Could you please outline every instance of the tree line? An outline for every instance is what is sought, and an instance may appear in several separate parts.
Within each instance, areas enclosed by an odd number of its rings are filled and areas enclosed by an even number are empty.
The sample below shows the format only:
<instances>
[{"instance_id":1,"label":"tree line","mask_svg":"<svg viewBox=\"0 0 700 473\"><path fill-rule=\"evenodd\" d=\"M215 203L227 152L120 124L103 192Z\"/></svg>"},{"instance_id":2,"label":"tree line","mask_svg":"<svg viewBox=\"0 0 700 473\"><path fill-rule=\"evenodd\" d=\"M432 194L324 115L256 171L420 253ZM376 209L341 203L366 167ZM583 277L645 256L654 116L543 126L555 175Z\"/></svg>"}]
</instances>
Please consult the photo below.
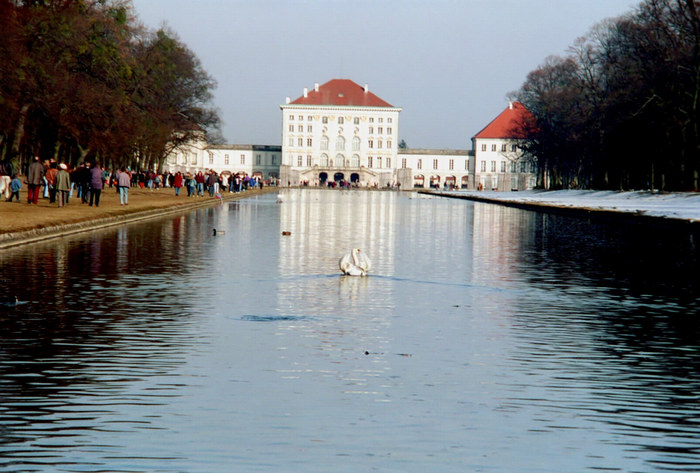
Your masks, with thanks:
<instances>
[{"instance_id":1,"label":"tree line","mask_svg":"<svg viewBox=\"0 0 700 473\"><path fill-rule=\"evenodd\" d=\"M517 134L527 137L523 145L525 153L537 162L539 187L549 189L562 188L627 189L698 190L700 163L700 2L695 0L645 0L627 15L599 23L584 37L578 39L564 57L549 57L535 70L529 73L523 85L513 96L531 112L534 119L517 125Z\"/></svg>"},{"instance_id":2,"label":"tree line","mask_svg":"<svg viewBox=\"0 0 700 473\"><path fill-rule=\"evenodd\" d=\"M174 147L200 136L214 142L220 133L218 112L211 104L215 82L203 69L197 57L167 29L149 30L139 24L128 0L0 0L0 160L12 162L21 170L36 156L77 165L86 160L98 160L106 167L161 168L165 157Z\"/></svg>"}]
</instances>

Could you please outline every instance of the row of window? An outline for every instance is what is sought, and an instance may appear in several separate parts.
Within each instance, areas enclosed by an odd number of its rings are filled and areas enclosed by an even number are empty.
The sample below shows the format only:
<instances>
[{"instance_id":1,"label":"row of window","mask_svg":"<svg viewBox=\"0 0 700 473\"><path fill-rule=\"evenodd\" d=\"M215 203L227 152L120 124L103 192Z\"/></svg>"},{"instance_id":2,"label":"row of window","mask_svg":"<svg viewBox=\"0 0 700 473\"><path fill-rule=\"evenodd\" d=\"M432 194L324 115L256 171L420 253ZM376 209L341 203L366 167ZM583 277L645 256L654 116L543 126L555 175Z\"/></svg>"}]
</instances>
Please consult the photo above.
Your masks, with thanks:
<instances>
[{"instance_id":1,"label":"row of window","mask_svg":"<svg viewBox=\"0 0 700 473\"><path fill-rule=\"evenodd\" d=\"M335 144L335 151L344 151L346 146L346 139L342 136L337 136ZM307 147L313 147L313 139L309 137L305 138L299 136L296 141L298 147L303 147L305 142ZM380 139L381 140L376 140L376 145L377 149L383 149L385 144L387 150L392 148L392 140L386 140L386 142ZM325 151L329 150L329 138L325 135L321 137L320 149ZM361 147L361 141L359 137L353 137L352 142L352 151L360 151ZM369 149L374 149L375 146L375 139L369 139L367 144ZM294 146L295 138L291 135L288 139L288 146Z\"/></svg>"},{"instance_id":2,"label":"row of window","mask_svg":"<svg viewBox=\"0 0 700 473\"><path fill-rule=\"evenodd\" d=\"M183 152L181 159L179 153L174 153L173 160L175 164L180 164L187 165L189 160L189 164L196 165L197 163L197 153L189 153ZM208 164L213 166L215 159L214 153L209 152L208 157ZM255 165L261 165L262 161L262 155L258 153L255 157ZM224 165L231 165L231 160L229 154L224 154ZM240 154L240 165L246 165L246 154ZM277 159L276 155L271 155L271 165L277 165Z\"/></svg>"},{"instance_id":3,"label":"row of window","mask_svg":"<svg viewBox=\"0 0 700 473\"><path fill-rule=\"evenodd\" d=\"M296 132L303 133L304 131L304 126L305 125L301 124L296 126ZM288 124L288 130L291 134L295 132L295 124ZM313 133L313 125L306 125L306 133ZM377 134L381 135L384 134L384 127L376 127ZM386 135L391 135L393 131L393 127L386 127ZM369 134L374 134L375 129L372 125L368 129Z\"/></svg>"},{"instance_id":4,"label":"row of window","mask_svg":"<svg viewBox=\"0 0 700 473\"><path fill-rule=\"evenodd\" d=\"M339 115L338 120L338 124L345 124L345 117ZM358 125L360 124L360 117L353 117L353 124ZM323 116L321 119L322 123L326 124L329 120L329 116ZM384 123L384 117L378 117L377 120L378 123ZM368 119L369 123L374 123L375 117L369 117ZM303 121L304 119L303 115L298 115L298 121ZM291 121L295 121L295 116L290 114L289 119ZM312 122L313 120L313 116L307 116L307 121ZM392 123L392 118L388 116L387 123Z\"/></svg>"},{"instance_id":5,"label":"row of window","mask_svg":"<svg viewBox=\"0 0 700 473\"><path fill-rule=\"evenodd\" d=\"M517 145L511 143L510 147L510 151L512 152L516 152L517 150ZM502 144L501 147L501 152L507 152L508 146L507 144ZM497 144L492 144L491 147L491 151L495 153L498 149ZM487 151L487 144L482 144L481 149L483 152Z\"/></svg>"},{"instance_id":6,"label":"row of window","mask_svg":"<svg viewBox=\"0 0 700 473\"><path fill-rule=\"evenodd\" d=\"M528 172L528 162L524 161L520 161L520 172L523 173ZM510 168L509 172L513 173L517 172L517 162L511 160L510 164ZM500 172L505 174L507 167L507 161L500 161ZM497 161L493 160L490 163L490 172L497 172ZM482 160L480 166L480 172L486 172L487 166L487 160ZM534 173L535 171L534 167L534 163L529 163L529 172Z\"/></svg>"},{"instance_id":7,"label":"row of window","mask_svg":"<svg viewBox=\"0 0 700 473\"><path fill-rule=\"evenodd\" d=\"M455 170L455 159L449 159L448 166L449 170ZM423 169L423 159L418 159L416 163L416 169ZM439 169L439 159L433 159L432 161L433 169ZM464 159L464 170L469 171L469 163L468 159ZM405 168L406 166L406 159L402 159L402 167Z\"/></svg>"},{"instance_id":8,"label":"row of window","mask_svg":"<svg viewBox=\"0 0 700 473\"><path fill-rule=\"evenodd\" d=\"M320 167L333 167L335 161L335 165L341 167L347 167L360 168L360 159L359 155L354 155L350 158L346 159L342 154L338 154L335 159L331 159L326 153L322 154L318 163ZM367 164L368 168L382 168L383 163L385 168L391 168L391 157L375 157L369 156L367 159ZM306 167L313 167L313 160L311 155L306 155ZM300 167L304 166L304 158L300 154L297 158L297 166Z\"/></svg>"}]
</instances>

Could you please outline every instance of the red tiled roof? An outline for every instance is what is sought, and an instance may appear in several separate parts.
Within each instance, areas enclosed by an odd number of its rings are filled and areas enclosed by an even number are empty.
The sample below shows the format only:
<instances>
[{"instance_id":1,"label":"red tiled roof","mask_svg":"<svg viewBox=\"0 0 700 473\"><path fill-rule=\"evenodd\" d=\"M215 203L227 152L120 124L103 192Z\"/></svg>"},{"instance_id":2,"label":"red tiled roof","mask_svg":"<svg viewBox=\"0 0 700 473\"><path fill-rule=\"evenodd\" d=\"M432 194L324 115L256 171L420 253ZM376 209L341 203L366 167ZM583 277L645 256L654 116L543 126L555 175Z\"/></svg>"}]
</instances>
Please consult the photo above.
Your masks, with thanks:
<instances>
[{"instance_id":1,"label":"red tiled roof","mask_svg":"<svg viewBox=\"0 0 700 473\"><path fill-rule=\"evenodd\" d=\"M354 82L346 79L333 79L320 86L318 92L312 88L308 93L306 97L302 96L291 102L291 104L298 105L321 105L344 106L377 107L393 107L391 105L374 94L370 92L365 92L365 89Z\"/></svg>"},{"instance_id":2,"label":"red tiled roof","mask_svg":"<svg viewBox=\"0 0 700 473\"><path fill-rule=\"evenodd\" d=\"M474 138L511 139L521 139L526 137L523 131L523 124L534 123L534 117L521 102L514 102L493 120L484 128L475 135Z\"/></svg>"}]
</instances>

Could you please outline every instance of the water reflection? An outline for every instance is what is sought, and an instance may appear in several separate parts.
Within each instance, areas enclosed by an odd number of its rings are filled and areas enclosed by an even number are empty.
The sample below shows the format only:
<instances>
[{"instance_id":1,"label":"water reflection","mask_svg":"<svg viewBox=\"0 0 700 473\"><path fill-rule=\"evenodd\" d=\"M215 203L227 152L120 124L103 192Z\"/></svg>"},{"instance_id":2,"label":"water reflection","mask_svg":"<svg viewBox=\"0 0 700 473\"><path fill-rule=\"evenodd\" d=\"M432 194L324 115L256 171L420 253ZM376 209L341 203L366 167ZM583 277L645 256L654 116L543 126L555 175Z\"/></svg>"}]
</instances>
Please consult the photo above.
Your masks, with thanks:
<instances>
[{"instance_id":1,"label":"water reflection","mask_svg":"<svg viewBox=\"0 0 700 473\"><path fill-rule=\"evenodd\" d=\"M700 359L697 279L687 276L697 265L697 253L687 232L646 226L623 226L403 193L290 190L280 205L273 195L0 252L4 289L27 303L0 309L0 471L395 471L696 471L700 460ZM373 272L366 278L341 276L336 264L341 254L353 247L360 247L373 259ZM212 227L226 232L213 237Z\"/></svg>"}]
</instances>

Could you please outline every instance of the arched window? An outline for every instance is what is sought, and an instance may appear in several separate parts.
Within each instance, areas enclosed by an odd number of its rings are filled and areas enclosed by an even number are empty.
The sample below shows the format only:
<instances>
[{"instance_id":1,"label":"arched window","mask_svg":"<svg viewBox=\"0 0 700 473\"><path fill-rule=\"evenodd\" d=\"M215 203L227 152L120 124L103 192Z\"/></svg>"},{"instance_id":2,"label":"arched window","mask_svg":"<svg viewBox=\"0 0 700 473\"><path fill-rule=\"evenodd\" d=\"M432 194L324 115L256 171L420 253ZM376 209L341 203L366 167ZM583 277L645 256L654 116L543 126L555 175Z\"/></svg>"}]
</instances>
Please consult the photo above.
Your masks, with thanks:
<instances>
[{"instance_id":1,"label":"arched window","mask_svg":"<svg viewBox=\"0 0 700 473\"><path fill-rule=\"evenodd\" d=\"M354 168L359 168L360 166L360 158L358 154L355 154L352 156L351 165Z\"/></svg>"},{"instance_id":2,"label":"arched window","mask_svg":"<svg viewBox=\"0 0 700 473\"><path fill-rule=\"evenodd\" d=\"M352 141L352 151L360 151L360 145L361 141L359 137L355 136Z\"/></svg>"},{"instance_id":3,"label":"arched window","mask_svg":"<svg viewBox=\"0 0 700 473\"><path fill-rule=\"evenodd\" d=\"M320 166L323 167L328 167L329 165L329 159L327 154L325 153L324 152L321 156L320 161Z\"/></svg>"},{"instance_id":4,"label":"arched window","mask_svg":"<svg viewBox=\"0 0 700 473\"><path fill-rule=\"evenodd\" d=\"M336 166L343 167L345 166L345 160L343 155L341 154L337 154L335 160Z\"/></svg>"},{"instance_id":5,"label":"arched window","mask_svg":"<svg viewBox=\"0 0 700 473\"><path fill-rule=\"evenodd\" d=\"M345 140L343 136L338 136L336 139L336 151L340 151L345 150Z\"/></svg>"},{"instance_id":6,"label":"arched window","mask_svg":"<svg viewBox=\"0 0 700 473\"><path fill-rule=\"evenodd\" d=\"M321 141L320 146L321 146L321 150L328 150L329 142L329 138L325 135L321 137Z\"/></svg>"}]
</instances>

